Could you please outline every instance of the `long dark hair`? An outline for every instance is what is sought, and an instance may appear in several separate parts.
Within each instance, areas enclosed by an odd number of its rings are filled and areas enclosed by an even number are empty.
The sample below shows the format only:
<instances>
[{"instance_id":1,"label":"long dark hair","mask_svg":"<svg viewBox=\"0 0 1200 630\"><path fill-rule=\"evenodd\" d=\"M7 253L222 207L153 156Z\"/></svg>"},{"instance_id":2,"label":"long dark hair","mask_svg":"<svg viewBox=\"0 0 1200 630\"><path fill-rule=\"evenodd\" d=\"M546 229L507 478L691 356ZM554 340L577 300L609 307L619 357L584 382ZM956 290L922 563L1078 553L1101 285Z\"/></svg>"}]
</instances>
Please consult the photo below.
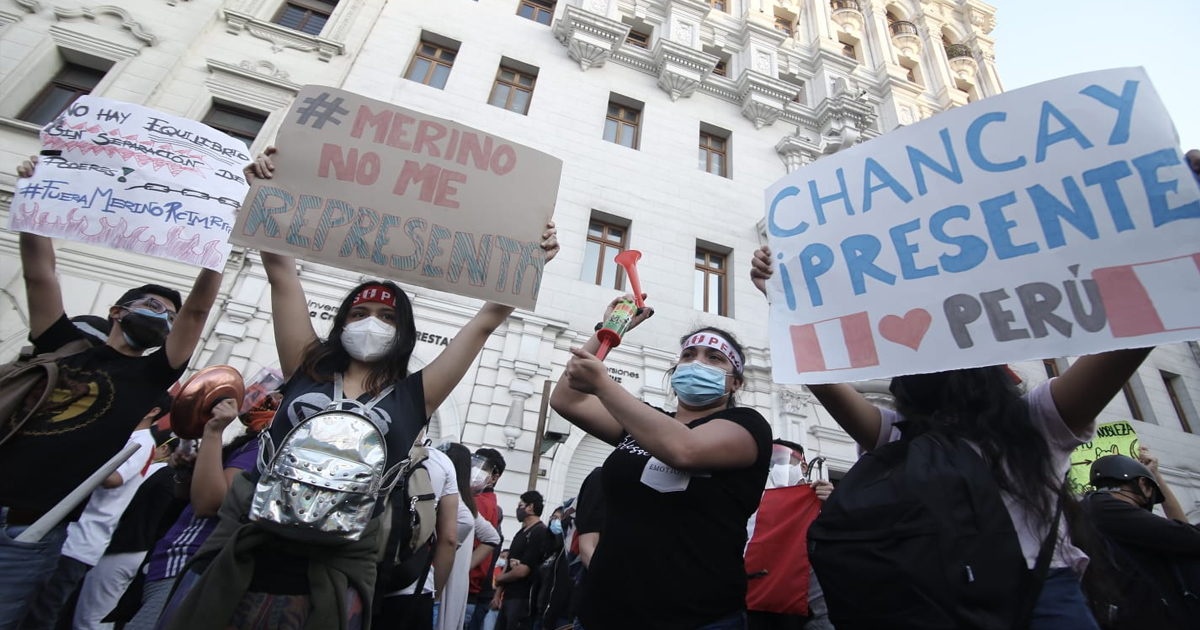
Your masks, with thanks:
<instances>
[{"instance_id":1,"label":"long dark hair","mask_svg":"<svg viewBox=\"0 0 1200 630\"><path fill-rule=\"evenodd\" d=\"M342 302L335 316L332 329L326 339L314 341L305 351L304 358L299 369L318 383L331 382L335 373L347 370L352 359L343 346L340 338L346 324L353 300L366 286L379 285L386 287L397 297L395 328L396 340L388 354L382 358L371 363L366 384L367 393L376 395L389 385L405 378L408 374L408 364L415 347L416 339L415 322L411 303L403 290L392 281L372 280L363 283L352 289Z\"/></svg>"},{"instance_id":2,"label":"long dark hair","mask_svg":"<svg viewBox=\"0 0 1200 630\"><path fill-rule=\"evenodd\" d=\"M446 454L453 464L455 468L460 500L464 502L473 516L478 516L478 510L470 484L472 464L471 459L471 452L466 447L459 443L450 443L446 449Z\"/></svg>"},{"instance_id":3,"label":"long dark hair","mask_svg":"<svg viewBox=\"0 0 1200 630\"><path fill-rule=\"evenodd\" d=\"M731 333L725 330L711 326L705 326L693 330L680 338L679 342L681 346L692 336L702 332L712 332L724 338L731 344L743 361L743 368L740 370L734 369L733 376L744 384L743 372L745 367L746 354L739 340ZM736 392L730 392L725 409L737 408ZM666 377L668 381L673 374L677 365L669 369L666 373Z\"/></svg>"},{"instance_id":4,"label":"long dark hair","mask_svg":"<svg viewBox=\"0 0 1200 630\"><path fill-rule=\"evenodd\" d=\"M943 434L964 439L977 445L999 488L1019 502L1036 517L1039 523L1049 523L1053 517L1053 507L1064 482L1053 469L1050 449L1042 433L1032 422L1029 408L1013 375L1005 367L994 366L927 374L902 376L892 379L891 389L896 401L897 412L906 419L899 428L906 439L934 429Z\"/></svg>"}]
</instances>

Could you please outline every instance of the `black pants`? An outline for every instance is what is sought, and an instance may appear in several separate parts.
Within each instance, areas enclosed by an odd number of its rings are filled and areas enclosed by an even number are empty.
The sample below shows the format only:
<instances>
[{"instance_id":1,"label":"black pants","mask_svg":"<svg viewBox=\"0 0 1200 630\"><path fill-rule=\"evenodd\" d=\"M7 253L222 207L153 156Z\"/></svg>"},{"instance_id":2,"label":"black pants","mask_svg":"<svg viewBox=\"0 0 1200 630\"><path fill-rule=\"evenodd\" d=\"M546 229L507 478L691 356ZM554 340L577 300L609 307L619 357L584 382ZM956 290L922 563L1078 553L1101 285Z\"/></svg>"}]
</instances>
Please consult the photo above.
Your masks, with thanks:
<instances>
[{"instance_id":1,"label":"black pants","mask_svg":"<svg viewBox=\"0 0 1200 630\"><path fill-rule=\"evenodd\" d=\"M531 630L532 624L532 617L529 599L511 599L506 597L503 602L500 613L500 620L497 626L497 630ZM502 629L500 624L504 624Z\"/></svg>"},{"instance_id":2,"label":"black pants","mask_svg":"<svg viewBox=\"0 0 1200 630\"><path fill-rule=\"evenodd\" d=\"M419 628L433 628L433 597L431 593L420 595L402 595L386 597L382 600L380 611L373 621L372 627L381 630L407 630Z\"/></svg>"}]
</instances>

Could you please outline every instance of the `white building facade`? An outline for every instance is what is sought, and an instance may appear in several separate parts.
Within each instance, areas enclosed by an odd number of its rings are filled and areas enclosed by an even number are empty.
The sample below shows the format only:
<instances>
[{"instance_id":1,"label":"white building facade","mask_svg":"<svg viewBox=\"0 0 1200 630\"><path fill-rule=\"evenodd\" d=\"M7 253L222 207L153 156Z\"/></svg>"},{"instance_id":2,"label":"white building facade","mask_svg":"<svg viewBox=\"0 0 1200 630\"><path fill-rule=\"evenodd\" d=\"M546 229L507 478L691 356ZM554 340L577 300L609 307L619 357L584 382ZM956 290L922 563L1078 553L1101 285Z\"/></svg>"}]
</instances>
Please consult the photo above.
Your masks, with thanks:
<instances>
[{"instance_id":1,"label":"white building facade","mask_svg":"<svg viewBox=\"0 0 1200 630\"><path fill-rule=\"evenodd\" d=\"M642 251L639 273L656 315L609 355L609 373L637 396L657 405L672 406L666 374L678 355L678 338L703 324L733 331L749 351L742 401L771 420L775 433L825 457L837 477L855 460L854 444L802 387L783 387L770 381L766 301L748 281L750 255L764 241L762 192L773 180L822 156L1003 90L994 62L995 8L976 0L197 0L92 1L0 0L0 219L7 223L17 162L38 150L37 127L74 93L96 94L194 118L247 139L256 153L267 146L301 84L327 84L469 125L554 155L564 162L555 216L563 251L547 269L536 311L518 311L493 335L479 359L434 418L429 437L500 449L509 466L498 490L506 513L532 483L554 507L570 496L610 449L547 411L544 401L575 346L589 338L607 303L628 286L610 257L624 248ZM1194 523L1200 518L1200 356L1194 343L1158 348L1100 420L1134 419L1140 439L1159 455L1164 472ZM266 278L256 253L235 250L194 368L226 362L249 376L277 363ZM148 281L187 289L197 270L170 262L59 241L58 264L69 314L102 313L125 289ZM479 301L410 287L420 334L413 369L431 361L479 308ZM15 234L0 230L0 361L13 357L29 331ZM360 275L301 261L301 275L318 332L327 330L333 311ZM1071 359L1014 365L1029 384L1039 382ZM886 382L867 382L860 388L886 403Z\"/></svg>"}]
</instances>

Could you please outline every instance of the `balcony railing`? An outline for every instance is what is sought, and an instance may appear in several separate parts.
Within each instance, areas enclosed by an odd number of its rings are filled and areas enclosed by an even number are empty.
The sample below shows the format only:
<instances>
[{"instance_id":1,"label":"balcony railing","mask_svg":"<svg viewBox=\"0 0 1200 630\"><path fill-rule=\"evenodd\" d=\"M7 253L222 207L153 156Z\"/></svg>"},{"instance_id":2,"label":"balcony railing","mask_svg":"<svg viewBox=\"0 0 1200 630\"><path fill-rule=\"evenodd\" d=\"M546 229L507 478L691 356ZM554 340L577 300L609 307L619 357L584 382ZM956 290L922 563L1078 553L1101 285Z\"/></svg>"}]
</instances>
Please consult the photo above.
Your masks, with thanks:
<instances>
[{"instance_id":1,"label":"balcony railing","mask_svg":"<svg viewBox=\"0 0 1200 630\"><path fill-rule=\"evenodd\" d=\"M945 47L947 59L966 58L974 58L969 46L962 44L952 44Z\"/></svg>"},{"instance_id":2,"label":"balcony railing","mask_svg":"<svg viewBox=\"0 0 1200 630\"><path fill-rule=\"evenodd\" d=\"M857 0L831 0L831 7L835 10L847 9L857 11L861 13L861 9Z\"/></svg>"},{"instance_id":3,"label":"balcony railing","mask_svg":"<svg viewBox=\"0 0 1200 630\"><path fill-rule=\"evenodd\" d=\"M889 24L890 30L893 36L910 35L915 36L919 36L917 28L913 23L906 21L896 21Z\"/></svg>"}]
</instances>

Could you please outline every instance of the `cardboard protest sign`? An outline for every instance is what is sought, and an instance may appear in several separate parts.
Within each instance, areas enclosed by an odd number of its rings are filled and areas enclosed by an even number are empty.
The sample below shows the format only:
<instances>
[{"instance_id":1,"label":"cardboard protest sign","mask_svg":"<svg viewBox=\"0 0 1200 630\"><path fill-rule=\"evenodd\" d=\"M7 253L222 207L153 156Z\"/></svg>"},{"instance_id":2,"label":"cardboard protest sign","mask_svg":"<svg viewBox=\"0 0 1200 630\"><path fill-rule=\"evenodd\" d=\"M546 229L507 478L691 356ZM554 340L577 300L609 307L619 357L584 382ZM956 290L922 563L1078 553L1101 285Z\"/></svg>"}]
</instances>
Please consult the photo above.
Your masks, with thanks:
<instances>
[{"instance_id":1,"label":"cardboard protest sign","mask_svg":"<svg viewBox=\"0 0 1200 630\"><path fill-rule=\"evenodd\" d=\"M1110 455L1124 455L1137 459L1139 455L1138 438L1132 424L1125 420L1098 425L1095 439L1079 446L1072 452L1068 480L1073 492L1079 495L1094 489L1090 484L1090 473L1092 463L1099 458Z\"/></svg>"},{"instance_id":2,"label":"cardboard protest sign","mask_svg":"<svg viewBox=\"0 0 1200 630\"><path fill-rule=\"evenodd\" d=\"M776 272L768 286L774 379L783 383L829 383L997 364L1034 358L1076 355L1200 338L1200 187L1184 162L1170 118L1142 68L1084 73L1004 94L948 112L814 162L786 176L766 191L767 225Z\"/></svg>"},{"instance_id":3,"label":"cardboard protest sign","mask_svg":"<svg viewBox=\"0 0 1200 630\"><path fill-rule=\"evenodd\" d=\"M231 236L235 243L440 290L526 308L534 308L545 261L540 238L554 210L562 161L481 131L334 88L310 85L301 90L278 135L273 179L255 181Z\"/></svg>"},{"instance_id":4,"label":"cardboard protest sign","mask_svg":"<svg viewBox=\"0 0 1200 630\"><path fill-rule=\"evenodd\" d=\"M42 155L32 178L18 180L10 217L9 229L157 256L218 271L222 270L232 248L228 241L235 214L248 189L241 170L251 159L244 143L196 121L158 112L147 107L91 96L82 96L41 131Z\"/></svg>"}]
</instances>

